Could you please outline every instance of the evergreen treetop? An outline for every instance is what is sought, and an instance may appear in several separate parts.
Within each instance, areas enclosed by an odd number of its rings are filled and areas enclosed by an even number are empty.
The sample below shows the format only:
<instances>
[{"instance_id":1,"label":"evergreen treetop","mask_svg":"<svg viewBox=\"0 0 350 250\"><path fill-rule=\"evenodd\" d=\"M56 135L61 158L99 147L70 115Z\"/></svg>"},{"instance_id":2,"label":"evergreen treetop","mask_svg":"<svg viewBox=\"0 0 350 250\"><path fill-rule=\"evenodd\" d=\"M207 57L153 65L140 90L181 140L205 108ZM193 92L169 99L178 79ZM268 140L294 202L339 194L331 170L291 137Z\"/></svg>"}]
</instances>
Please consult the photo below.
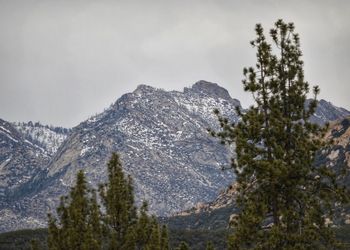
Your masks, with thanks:
<instances>
[{"instance_id":1,"label":"evergreen treetop","mask_svg":"<svg viewBox=\"0 0 350 250\"><path fill-rule=\"evenodd\" d=\"M60 205L57 209L58 221L49 213L48 232L49 232L48 239L48 245L49 249L61 250L68 249L75 249L79 250L92 249L101 249L101 228L99 208L96 200L96 196L92 190L88 189L84 174L82 171L78 171L76 185L71 190L70 195L61 197Z\"/></svg>"}]
</instances>

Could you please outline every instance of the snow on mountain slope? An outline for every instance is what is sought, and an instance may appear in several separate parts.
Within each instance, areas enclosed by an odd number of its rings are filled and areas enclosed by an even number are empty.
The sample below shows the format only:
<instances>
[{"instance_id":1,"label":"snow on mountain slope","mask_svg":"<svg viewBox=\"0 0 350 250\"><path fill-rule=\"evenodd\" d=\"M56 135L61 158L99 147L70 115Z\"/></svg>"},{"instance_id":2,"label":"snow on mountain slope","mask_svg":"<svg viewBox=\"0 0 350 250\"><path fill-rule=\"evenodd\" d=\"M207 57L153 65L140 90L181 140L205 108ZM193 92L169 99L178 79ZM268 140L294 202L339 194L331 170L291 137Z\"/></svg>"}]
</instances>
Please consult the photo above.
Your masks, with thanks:
<instances>
[{"instance_id":1,"label":"snow on mountain slope","mask_svg":"<svg viewBox=\"0 0 350 250\"><path fill-rule=\"evenodd\" d=\"M12 124L1 119L0 120L0 208L7 205L6 202L10 197L22 195L21 188L32 179L34 175L48 164L50 157L45 153L43 149L35 145L26 139L16 130Z\"/></svg>"},{"instance_id":2,"label":"snow on mountain slope","mask_svg":"<svg viewBox=\"0 0 350 250\"><path fill-rule=\"evenodd\" d=\"M29 141L41 148L50 155L52 155L56 152L58 148L63 142L67 137L67 136L70 131L70 129L55 127L49 126L45 126L39 123L35 123L29 122L26 123L20 122L16 123L13 123L14 127Z\"/></svg>"}]
</instances>

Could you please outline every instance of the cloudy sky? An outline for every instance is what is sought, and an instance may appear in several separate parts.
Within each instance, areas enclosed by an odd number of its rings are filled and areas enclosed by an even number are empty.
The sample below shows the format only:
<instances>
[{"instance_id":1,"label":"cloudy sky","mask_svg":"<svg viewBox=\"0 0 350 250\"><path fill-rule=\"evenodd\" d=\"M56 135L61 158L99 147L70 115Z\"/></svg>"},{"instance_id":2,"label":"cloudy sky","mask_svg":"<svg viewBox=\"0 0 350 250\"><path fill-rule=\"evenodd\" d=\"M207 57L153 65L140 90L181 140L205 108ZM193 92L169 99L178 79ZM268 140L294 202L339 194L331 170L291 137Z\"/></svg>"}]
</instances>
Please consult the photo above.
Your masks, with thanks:
<instances>
[{"instance_id":1,"label":"cloudy sky","mask_svg":"<svg viewBox=\"0 0 350 250\"><path fill-rule=\"evenodd\" d=\"M146 84L168 90L181 90L202 79L218 83L229 90L232 97L240 99L244 106L250 105L249 94L243 93L241 84L243 67L255 64L254 51L248 43L254 38L254 25L259 22L268 30L279 17L287 21L293 21L300 36L304 55L306 78L312 84L318 84L321 88L321 97L350 110L350 84L348 71L350 64L350 1L334 0L294 1L270 0L242 1L238 0L162 1L141 0L137 1L77 0L61 1L37 0L0 0L0 118L12 121L39 121L43 123L70 127L107 107L124 93L133 91L138 84Z\"/></svg>"}]
</instances>

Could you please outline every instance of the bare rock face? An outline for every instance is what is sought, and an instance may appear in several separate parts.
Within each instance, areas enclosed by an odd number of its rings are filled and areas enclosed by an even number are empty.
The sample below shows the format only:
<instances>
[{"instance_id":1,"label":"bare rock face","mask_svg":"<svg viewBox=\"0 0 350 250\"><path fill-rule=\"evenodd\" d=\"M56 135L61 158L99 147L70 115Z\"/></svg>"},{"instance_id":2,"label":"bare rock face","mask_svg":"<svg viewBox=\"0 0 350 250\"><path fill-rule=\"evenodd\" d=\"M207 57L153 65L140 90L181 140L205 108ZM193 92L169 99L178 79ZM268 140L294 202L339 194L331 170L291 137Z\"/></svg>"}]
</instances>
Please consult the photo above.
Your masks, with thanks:
<instances>
[{"instance_id":1,"label":"bare rock face","mask_svg":"<svg viewBox=\"0 0 350 250\"><path fill-rule=\"evenodd\" d=\"M135 186L136 200L139 205L142 200L148 200L151 212L159 216L167 216L192 207L200 201L204 210L207 203L215 199L219 193L235 180L231 172L221 170L222 166L230 165L229 158L233 156L233 148L226 148L208 135L207 128L218 129L217 117L212 112L216 108L233 122L239 120L234 111L241 104L238 100L231 98L227 90L214 83L199 81L189 88L185 88L183 92L166 91L141 84L134 92L125 94L103 112L81 123L71 130L50 128L46 126L19 123L13 124L1 120L0 135L1 142L0 149L0 231L46 226L46 215L48 211L54 211L61 195L65 195L74 184L77 171L83 169L92 188L106 181L106 165L112 152L120 152L125 172L133 177ZM332 118L343 115L347 112L343 110ZM323 115L321 120L326 121L331 116ZM322 109L322 114L328 113Z\"/></svg>"}]
</instances>

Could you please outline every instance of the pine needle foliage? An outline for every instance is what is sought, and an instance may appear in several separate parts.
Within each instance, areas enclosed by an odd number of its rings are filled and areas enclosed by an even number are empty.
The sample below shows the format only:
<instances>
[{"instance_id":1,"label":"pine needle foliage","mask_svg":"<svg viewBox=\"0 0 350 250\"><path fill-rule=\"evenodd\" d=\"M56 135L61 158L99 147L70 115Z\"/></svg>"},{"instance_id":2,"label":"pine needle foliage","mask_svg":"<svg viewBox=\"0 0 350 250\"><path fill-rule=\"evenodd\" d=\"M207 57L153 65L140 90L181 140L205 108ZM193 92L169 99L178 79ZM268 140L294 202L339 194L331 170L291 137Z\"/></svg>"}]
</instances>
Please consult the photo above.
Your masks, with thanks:
<instances>
[{"instance_id":1,"label":"pine needle foliage","mask_svg":"<svg viewBox=\"0 0 350 250\"><path fill-rule=\"evenodd\" d=\"M130 176L126 178L123 172L121 163L119 157L119 155L114 153L111 158L108 164L108 182L100 186L100 194L103 206L105 207L106 211L103 217L104 224L109 235L110 243L109 249L125 249L125 246L131 244L126 241L131 239L131 235L133 228L137 222L137 211L134 202L134 198L132 180Z\"/></svg>"},{"instance_id":2,"label":"pine needle foliage","mask_svg":"<svg viewBox=\"0 0 350 250\"><path fill-rule=\"evenodd\" d=\"M206 246L206 250L215 250L215 249L211 241L208 241Z\"/></svg>"},{"instance_id":3,"label":"pine needle foliage","mask_svg":"<svg viewBox=\"0 0 350 250\"><path fill-rule=\"evenodd\" d=\"M176 249L177 250L190 250L190 249L187 243L183 242L182 241Z\"/></svg>"},{"instance_id":4,"label":"pine needle foliage","mask_svg":"<svg viewBox=\"0 0 350 250\"><path fill-rule=\"evenodd\" d=\"M166 225L163 225L161 229L161 240L160 244L161 250L168 250L170 249L169 246L168 229Z\"/></svg>"},{"instance_id":5,"label":"pine needle foliage","mask_svg":"<svg viewBox=\"0 0 350 250\"><path fill-rule=\"evenodd\" d=\"M230 238L228 245L229 249L293 250L300 249L338 249L339 245L336 239L332 228L326 223L326 219L332 219L334 204L340 204L347 201L346 190L337 184L335 173L325 166L314 167L315 153L322 147L326 146L327 142L323 138L327 127L320 127L315 124L311 124L308 119L315 112L317 105L318 86L312 87L313 99L305 106L310 89L310 85L304 78L302 55L299 36L294 30L294 24L278 20L270 31L271 43L266 39L262 26L257 24L255 30L257 38L250 43L256 50L257 61L255 67L244 68L243 73L245 77L243 81L244 90L252 94L255 104L243 113L238 107L236 111L241 120L236 124L232 124L216 110L217 115L222 129L218 132L210 131L212 135L221 139L222 143L235 144L236 150L236 159L232 161L232 167L236 175L239 188L236 202L241 210L233 223L234 233Z\"/></svg>"},{"instance_id":6,"label":"pine needle foliage","mask_svg":"<svg viewBox=\"0 0 350 250\"><path fill-rule=\"evenodd\" d=\"M77 175L77 181L75 186L71 190L69 196L61 197L60 205L57 209L58 220L49 214L48 231L49 232L48 239L48 245L49 249L59 250L68 249L86 250L87 249L100 249L102 237L101 231L100 214L94 191L88 189L86 181L83 172L79 171Z\"/></svg>"}]
</instances>

